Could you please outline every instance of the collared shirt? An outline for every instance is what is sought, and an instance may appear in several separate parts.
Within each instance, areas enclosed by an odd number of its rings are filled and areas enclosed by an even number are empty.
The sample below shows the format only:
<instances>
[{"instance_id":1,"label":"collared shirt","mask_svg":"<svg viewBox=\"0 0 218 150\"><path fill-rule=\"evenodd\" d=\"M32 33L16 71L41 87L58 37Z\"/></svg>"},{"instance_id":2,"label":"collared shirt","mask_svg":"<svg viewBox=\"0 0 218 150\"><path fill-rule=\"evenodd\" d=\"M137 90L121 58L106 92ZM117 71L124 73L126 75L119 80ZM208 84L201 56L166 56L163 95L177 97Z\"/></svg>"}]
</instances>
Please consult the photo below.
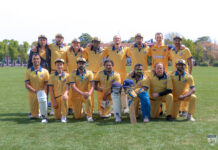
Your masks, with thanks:
<instances>
[{"instance_id":1,"label":"collared shirt","mask_svg":"<svg viewBox=\"0 0 218 150\"><path fill-rule=\"evenodd\" d=\"M55 64L55 60L57 59L61 59L66 60L66 54L67 46L61 45L62 46L58 46L56 43L51 43L53 44L49 44L49 48L51 52L51 70L54 71L56 70ZM67 70L67 65L65 60L64 69L66 72Z\"/></svg>"},{"instance_id":2,"label":"collared shirt","mask_svg":"<svg viewBox=\"0 0 218 150\"><path fill-rule=\"evenodd\" d=\"M49 78L49 74L47 70L41 67L40 66L39 70L35 70L32 66L31 68L27 69L25 77L25 81L29 81L31 86L36 90L38 91L39 90L44 90L45 82L48 82Z\"/></svg>"},{"instance_id":3,"label":"collared shirt","mask_svg":"<svg viewBox=\"0 0 218 150\"><path fill-rule=\"evenodd\" d=\"M154 68L154 65L158 63L163 63L165 68L166 73L168 70L168 65L169 53L169 49L167 45L164 45L162 42L161 46L158 46L156 43L154 46L150 47L148 54L148 55L152 57L152 68Z\"/></svg>"},{"instance_id":4,"label":"collared shirt","mask_svg":"<svg viewBox=\"0 0 218 150\"><path fill-rule=\"evenodd\" d=\"M85 55L84 57L87 61L88 59L88 69L91 71L93 71L93 73L96 73L102 69L103 63L104 53L104 49L101 49L99 46L98 50L93 50L93 47L89 48L86 48L85 51Z\"/></svg>"},{"instance_id":5,"label":"collared shirt","mask_svg":"<svg viewBox=\"0 0 218 150\"><path fill-rule=\"evenodd\" d=\"M189 90L190 89L194 87L195 86L194 81L192 75L188 74L190 73L185 72L184 71L182 75L178 75L180 74L176 71L171 74L171 75L173 86L173 93L175 97L178 97L179 95L183 95L187 93Z\"/></svg>"},{"instance_id":6,"label":"collared shirt","mask_svg":"<svg viewBox=\"0 0 218 150\"><path fill-rule=\"evenodd\" d=\"M135 72L133 75L129 75L128 74L127 79L129 79L133 80L135 86L134 87L135 90L139 88L140 88L144 87L148 89L149 87L149 80L146 76L142 75L141 76L137 82Z\"/></svg>"},{"instance_id":7,"label":"collared shirt","mask_svg":"<svg viewBox=\"0 0 218 150\"><path fill-rule=\"evenodd\" d=\"M49 79L48 84L49 86L53 86L54 94L55 98L56 97L63 95L66 90L67 83L68 85L69 83L69 74L64 72L64 70L61 75L60 77L59 74L57 71L55 73L51 74Z\"/></svg>"},{"instance_id":8,"label":"collared shirt","mask_svg":"<svg viewBox=\"0 0 218 150\"><path fill-rule=\"evenodd\" d=\"M90 88L91 82L94 82L94 76L92 72L93 71L85 70L84 71L82 74L80 74L78 69L76 70L71 73L70 74L70 83L75 83L76 87L80 90L84 92L88 91L86 92L88 92Z\"/></svg>"},{"instance_id":9,"label":"collared shirt","mask_svg":"<svg viewBox=\"0 0 218 150\"><path fill-rule=\"evenodd\" d=\"M103 89L103 93L107 92L111 89L112 83L117 82L121 83L120 74L116 72L112 71L110 74L106 74L108 73L104 70L102 71L100 71L96 74L95 79L96 82L99 82L100 85Z\"/></svg>"},{"instance_id":10,"label":"collared shirt","mask_svg":"<svg viewBox=\"0 0 218 150\"><path fill-rule=\"evenodd\" d=\"M133 44L135 45L127 49L127 56L132 58L132 61L131 70L134 70L134 66L137 64L141 64L143 65L143 69L146 70L148 69L147 57L148 53L149 47L144 47L144 45L140 45L142 46L140 47L139 48L137 44Z\"/></svg>"},{"instance_id":11,"label":"collared shirt","mask_svg":"<svg viewBox=\"0 0 218 150\"><path fill-rule=\"evenodd\" d=\"M176 68L176 62L180 59L181 59L185 60L186 64L185 71L188 72L188 60L192 58L192 55L189 49L188 48L184 48L186 49L176 51L175 48L171 48L173 49L170 49L170 58L172 61L173 71L174 71L178 70Z\"/></svg>"}]
</instances>

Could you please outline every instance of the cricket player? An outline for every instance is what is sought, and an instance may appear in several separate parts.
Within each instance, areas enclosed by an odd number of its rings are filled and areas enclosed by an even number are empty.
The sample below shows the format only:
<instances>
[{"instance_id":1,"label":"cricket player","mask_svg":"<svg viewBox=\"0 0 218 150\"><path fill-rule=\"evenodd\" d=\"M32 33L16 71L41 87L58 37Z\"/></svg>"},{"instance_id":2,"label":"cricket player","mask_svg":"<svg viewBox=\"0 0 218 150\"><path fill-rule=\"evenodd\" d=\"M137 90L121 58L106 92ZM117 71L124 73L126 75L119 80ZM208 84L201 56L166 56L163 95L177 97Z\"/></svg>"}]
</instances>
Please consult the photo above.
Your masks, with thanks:
<instances>
[{"instance_id":1,"label":"cricket player","mask_svg":"<svg viewBox=\"0 0 218 150\"><path fill-rule=\"evenodd\" d=\"M170 58L172 61L173 67L173 71L176 71L177 70L176 65L175 65L178 60L181 59L185 60L185 72L190 73L188 74L192 74L192 69L193 65L192 60L192 55L189 49L187 48L183 49L181 48L182 44L182 37L178 36L175 36L173 39L173 40L175 47L176 48L171 49L170 52ZM188 104L186 101L183 101L181 105L180 112L181 110L181 116L187 116L187 112Z\"/></svg>"},{"instance_id":2,"label":"cricket player","mask_svg":"<svg viewBox=\"0 0 218 150\"><path fill-rule=\"evenodd\" d=\"M182 102L184 101L189 102L187 120L191 121L195 121L195 118L194 120L193 116L195 110L195 106L197 98L194 94L195 92L195 86L194 81L192 75L185 71L186 65L186 61L182 59L179 59L176 63L176 65L177 71L173 72L171 76L173 85L173 98L174 100L172 117L175 118L177 117L181 103Z\"/></svg>"},{"instance_id":3,"label":"cricket player","mask_svg":"<svg viewBox=\"0 0 218 150\"><path fill-rule=\"evenodd\" d=\"M151 74L149 78L150 80L150 93L151 111L151 118L158 118L160 114L160 106L163 101L166 102L166 120L171 121L173 121L172 116L173 101L172 88L172 80L170 76L171 75L167 75L164 69L164 64L162 63L158 63L153 67L155 67L154 72L151 72Z\"/></svg>"},{"instance_id":4,"label":"cricket player","mask_svg":"<svg viewBox=\"0 0 218 150\"><path fill-rule=\"evenodd\" d=\"M73 98L73 103L74 117L77 119L79 119L83 117L83 113L82 104L84 103L85 105L87 117L87 121L89 122L93 122L91 104L91 96L93 92L94 88L94 77L93 72L85 69L86 65L86 61L85 58L80 57L78 58L77 59L77 66L78 64L77 70L73 71L70 75L70 81L72 89L73 89L76 93Z\"/></svg>"},{"instance_id":5,"label":"cricket player","mask_svg":"<svg viewBox=\"0 0 218 150\"><path fill-rule=\"evenodd\" d=\"M134 82L134 86L133 90L137 93L137 96L132 98L135 106L135 111L136 117L138 114L139 103L141 103L142 118L144 122L149 122L150 114L150 102L147 91L150 85L149 84L149 79L145 76L143 75L144 71L143 66L142 64L136 64L134 68L134 70L133 74L128 75L127 79L129 79L133 81ZM125 84L122 85L126 86ZM140 93L142 94L139 94Z\"/></svg>"},{"instance_id":6,"label":"cricket player","mask_svg":"<svg viewBox=\"0 0 218 150\"><path fill-rule=\"evenodd\" d=\"M95 77L95 88L96 90L101 92L99 96L101 98L99 99L98 100L98 105L102 106L101 105L102 103L106 103L108 104L107 107L101 107L100 110L99 115L100 113L100 117L110 117L111 115L110 109L111 95L111 89L112 85L114 82L118 82L121 83L121 81L119 73L118 73L113 70L114 64L115 63L111 60L107 59L104 63L104 70L98 72L96 76Z\"/></svg>"},{"instance_id":7,"label":"cricket player","mask_svg":"<svg viewBox=\"0 0 218 150\"><path fill-rule=\"evenodd\" d=\"M88 69L93 72L95 78L96 73L100 71L101 70L102 70L104 55L104 48L103 50L100 46L101 40L99 37L93 37L92 39L92 43L86 48L85 49L85 55L84 57L87 61L88 59ZM91 97L92 103L92 113L94 110L94 91ZM99 92L97 92L97 95L98 99L100 98L99 96ZM98 111L100 111L100 106L98 106Z\"/></svg>"},{"instance_id":8,"label":"cricket player","mask_svg":"<svg viewBox=\"0 0 218 150\"><path fill-rule=\"evenodd\" d=\"M143 66L144 71L148 70L147 56L148 56L149 47L144 45L142 42L143 42L143 38L142 34L139 33L135 35L135 43L132 47L128 48L126 53L128 57L131 57L132 61L131 70L134 70L134 66L137 64L142 64Z\"/></svg>"},{"instance_id":9,"label":"cricket player","mask_svg":"<svg viewBox=\"0 0 218 150\"><path fill-rule=\"evenodd\" d=\"M26 71L25 80L25 86L28 90L28 96L30 108L30 113L29 118L31 119L38 118L39 116L39 109L41 114L42 119L41 123L47 123L47 98L45 92L46 94L47 87L47 83L49 79L49 75L48 71L40 66L40 63L41 61L39 53L33 53L32 56L32 62L33 66ZM38 95L42 95L40 97L40 99Z\"/></svg>"},{"instance_id":10,"label":"cricket player","mask_svg":"<svg viewBox=\"0 0 218 150\"><path fill-rule=\"evenodd\" d=\"M28 68L31 68L33 66L32 61L32 57L33 53L39 53L40 55L41 61L40 65L42 65L40 66L46 69L50 72L51 71L50 60L50 56L49 58L50 54L49 53L50 51L48 47L47 41L47 37L44 35L39 35L38 38L38 42L36 47L33 47L34 50L31 50L29 56L28 63L27 67L28 65Z\"/></svg>"},{"instance_id":11,"label":"cricket player","mask_svg":"<svg viewBox=\"0 0 218 150\"><path fill-rule=\"evenodd\" d=\"M75 70L77 69L77 58L82 57L86 54L85 53L84 51L80 46L80 40L76 38L72 40L72 46L68 48L66 52L65 59L68 65L67 65L69 73L71 73ZM68 115L72 115L73 113L73 98L76 94L75 91L72 90L70 86L69 90L68 107Z\"/></svg>"},{"instance_id":12,"label":"cricket player","mask_svg":"<svg viewBox=\"0 0 218 150\"><path fill-rule=\"evenodd\" d=\"M51 97L52 107L53 105L55 119L61 119L62 124L67 122L67 117L66 119L67 113L67 101L68 97L69 81L69 74L65 72L64 71L64 63L65 63L63 59L57 59L55 62L56 70L54 74L51 74L48 82L50 97Z\"/></svg>"}]
</instances>

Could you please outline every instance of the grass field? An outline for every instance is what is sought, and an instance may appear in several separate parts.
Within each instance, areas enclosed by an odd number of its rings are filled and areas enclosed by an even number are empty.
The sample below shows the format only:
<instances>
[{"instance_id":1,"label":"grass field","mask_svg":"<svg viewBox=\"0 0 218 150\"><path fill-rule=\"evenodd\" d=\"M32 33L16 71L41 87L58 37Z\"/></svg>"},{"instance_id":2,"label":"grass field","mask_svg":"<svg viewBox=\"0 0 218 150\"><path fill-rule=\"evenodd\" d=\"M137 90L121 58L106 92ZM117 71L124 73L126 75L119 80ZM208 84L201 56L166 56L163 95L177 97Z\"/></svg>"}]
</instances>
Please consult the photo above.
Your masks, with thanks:
<instances>
[{"instance_id":1,"label":"grass field","mask_svg":"<svg viewBox=\"0 0 218 150\"><path fill-rule=\"evenodd\" d=\"M85 119L76 121L70 116L67 124L63 124L59 121L55 121L52 116L49 119L49 124L44 124L40 123L40 120L28 120L28 114L29 110L27 96L27 92L24 86L24 68L0 68L0 150L15 149L25 150L29 149L34 150L42 150L71 149L75 150L98 149L112 149L116 150L129 149L135 149L139 150L144 149L152 149L157 150L161 149L168 150L172 149L173 150L195 149L197 150L218 149L218 143L214 146L209 146L207 139L207 134L213 134L218 135L218 68L210 67L195 67L193 73L196 85L196 94L198 98L195 116L196 122L188 122L181 118L172 123L166 122L164 118L153 120L147 124L140 122L134 125L130 124L128 119L125 116L121 124L115 124L113 118L103 120L96 117L94 117L95 121L94 123L88 123Z\"/></svg>"}]
</instances>

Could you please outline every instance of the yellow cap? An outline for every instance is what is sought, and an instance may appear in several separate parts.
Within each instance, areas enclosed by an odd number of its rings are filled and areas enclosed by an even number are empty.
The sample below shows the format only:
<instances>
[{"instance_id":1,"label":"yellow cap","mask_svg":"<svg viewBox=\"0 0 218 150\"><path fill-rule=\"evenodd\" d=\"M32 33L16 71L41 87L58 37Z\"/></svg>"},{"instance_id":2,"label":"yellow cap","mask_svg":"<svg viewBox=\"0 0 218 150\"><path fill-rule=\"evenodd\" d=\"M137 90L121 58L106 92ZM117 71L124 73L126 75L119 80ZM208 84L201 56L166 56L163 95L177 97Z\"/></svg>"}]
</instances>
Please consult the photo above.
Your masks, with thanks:
<instances>
[{"instance_id":1,"label":"yellow cap","mask_svg":"<svg viewBox=\"0 0 218 150\"><path fill-rule=\"evenodd\" d=\"M77 59L77 63L80 62L82 62L86 63L86 59L82 57L78 57Z\"/></svg>"},{"instance_id":2,"label":"yellow cap","mask_svg":"<svg viewBox=\"0 0 218 150\"><path fill-rule=\"evenodd\" d=\"M185 60L181 59L180 59L175 63L177 64L181 64L186 65Z\"/></svg>"},{"instance_id":3,"label":"yellow cap","mask_svg":"<svg viewBox=\"0 0 218 150\"><path fill-rule=\"evenodd\" d=\"M80 43L80 39L76 38L72 40L72 43L76 42Z\"/></svg>"},{"instance_id":4,"label":"yellow cap","mask_svg":"<svg viewBox=\"0 0 218 150\"><path fill-rule=\"evenodd\" d=\"M47 39L47 37L45 35L41 34L38 36L38 39L43 38Z\"/></svg>"},{"instance_id":5,"label":"yellow cap","mask_svg":"<svg viewBox=\"0 0 218 150\"><path fill-rule=\"evenodd\" d=\"M55 37L57 38L58 37L64 38L65 37L61 34L59 33L58 34L57 33Z\"/></svg>"},{"instance_id":6,"label":"yellow cap","mask_svg":"<svg viewBox=\"0 0 218 150\"><path fill-rule=\"evenodd\" d=\"M56 58L55 63L61 62L64 63L64 60L62 59L57 59Z\"/></svg>"},{"instance_id":7,"label":"yellow cap","mask_svg":"<svg viewBox=\"0 0 218 150\"><path fill-rule=\"evenodd\" d=\"M180 36L175 36L174 35L173 40L178 39L182 40L182 37Z\"/></svg>"},{"instance_id":8,"label":"yellow cap","mask_svg":"<svg viewBox=\"0 0 218 150\"><path fill-rule=\"evenodd\" d=\"M139 37L143 38L143 35L140 33L138 33L134 36L136 37L134 38Z\"/></svg>"},{"instance_id":9,"label":"yellow cap","mask_svg":"<svg viewBox=\"0 0 218 150\"><path fill-rule=\"evenodd\" d=\"M93 41L101 42L101 39L98 37L93 37L92 40Z\"/></svg>"}]
</instances>

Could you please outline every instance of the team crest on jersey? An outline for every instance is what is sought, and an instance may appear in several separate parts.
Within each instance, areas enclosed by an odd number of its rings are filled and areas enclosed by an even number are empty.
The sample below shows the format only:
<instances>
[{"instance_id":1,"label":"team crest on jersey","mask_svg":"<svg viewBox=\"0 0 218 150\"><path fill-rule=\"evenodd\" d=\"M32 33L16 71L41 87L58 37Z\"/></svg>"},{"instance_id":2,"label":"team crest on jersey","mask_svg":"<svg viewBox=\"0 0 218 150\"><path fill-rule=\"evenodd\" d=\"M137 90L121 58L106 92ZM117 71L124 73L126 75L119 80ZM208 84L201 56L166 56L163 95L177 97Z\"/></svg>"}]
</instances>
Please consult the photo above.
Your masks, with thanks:
<instances>
[{"instance_id":1,"label":"team crest on jersey","mask_svg":"<svg viewBox=\"0 0 218 150\"><path fill-rule=\"evenodd\" d=\"M183 54L184 53L180 53L179 56L182 56Z\"/></svg>"},{"instance_id":2,"label":"team crest on jersey","mask_svg":"<svg viewBox=\"0 0 218 150\"><path fill-rule=\"evenodd\" d=\"M124 52L120 52L121 56L123 53Z\"/></svg>"},{"instance_id":3,"label":"team crest on jersey","mask_svg":"<svg viewBox=\"0 0 218 150\"><path fill-rule=\"evenodd\" d=\"M154 51L156 51L156 49L151 49Z\"/></svg>"},{"instance_id":4,"label":"team crest on jersey","mask_svg":"<svg viewBox=\"0 0 218 150\"><path fill-rule=\"evenodd\" d=\"M115 80L116 79L112 79L111 82L114 82Z\"/></svg>"},{"instance_id":5,"label":"team crest on jersey","mask_svg":"<svg viewBox=\"0 0 218 150\"><path fill-rule=\"evenodd\" d=\"M147 52L145 51L142 53L145 54Z\"/></svg>"},{"instance_id":6,"label":"team crest on jersey","mask_svg":"<svg viewBox=\"0 0 218 150\"><path fill-rule=\"evenodd\" d=\"M183 80L184 84L187 80L185 79Z\"/></svg>"},{"instance_id":7,"label":"team crest on jersey","mask_svg":"<svg viewBox=\"0 0 218 150\"><path fill-rule=\"evenodd\" d=\"M40 76L42 79L43 75L43 74L41 74Z\"/></svg>"},{"instance_id":8,"label":"team crest on jersey","mask_svg":"<svg viewBox=\"0 0 218 150\"><path fill-rule=\"evenodd\" d=\"M63 82L66 82L66 79L64 79Z\"/></svg>"},{"instance_id":9,"label":"team crest on jersey","mask_svg":"<svg viewBox=\"0 0 218 150\"><path fill-rule=\"evenodd\" d=\"M84 79L87 80L89 78L87 77Z\"/></svg>"},{"instance_id":10,"label":"team crest on jersey","mask_svg":"<svg viewBox=\"0 0 218 150\"><path fill-rule=\"evenodd\" d=\"M164 52L166 52L166 49L163 49Z\"/></svg>"},{"instance_id":11,"label":"team crest on jersey","mask_svg":"<svg viewBox=\"0 0 218 150\"><path fill-rule=\"evenodd\" d=\"M166 81L164 82L163 83L163 84L167 84L167 81Z\"/></svg>"},{"instance_id":12,"label":"team crest on jersey","mask_svg":"<svg viewBox=\"0 0 218 150\"><path fill-rule=\"evenodd\" d=\"M142 83L137 84L140 86L141 84Z\"/></svg>"}]
</instances>

